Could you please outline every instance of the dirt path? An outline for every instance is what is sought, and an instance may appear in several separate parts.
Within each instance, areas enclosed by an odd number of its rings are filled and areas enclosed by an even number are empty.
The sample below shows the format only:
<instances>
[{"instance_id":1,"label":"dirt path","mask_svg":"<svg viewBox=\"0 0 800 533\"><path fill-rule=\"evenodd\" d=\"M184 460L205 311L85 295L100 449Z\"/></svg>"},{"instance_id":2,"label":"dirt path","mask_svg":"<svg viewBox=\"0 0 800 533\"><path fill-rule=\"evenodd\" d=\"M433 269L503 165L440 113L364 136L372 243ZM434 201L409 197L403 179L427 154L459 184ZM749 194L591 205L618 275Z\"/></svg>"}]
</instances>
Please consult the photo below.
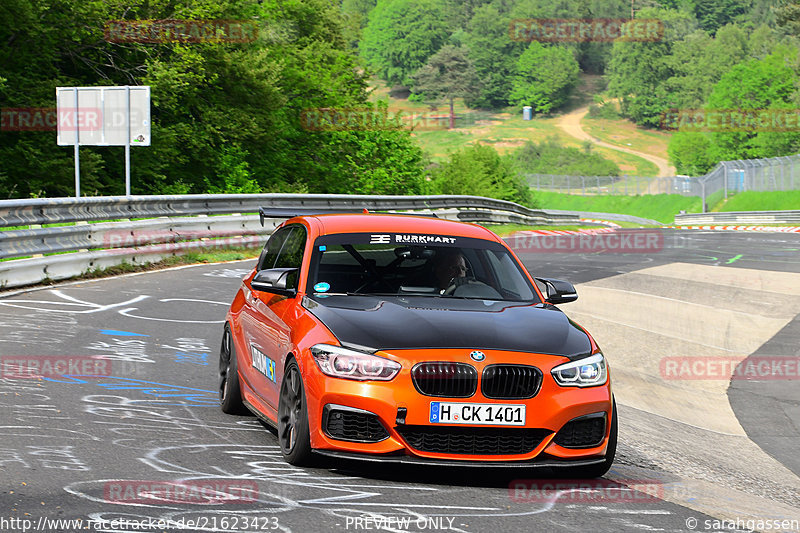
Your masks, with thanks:
<instances>
[{"instance_id":1,"label":"dirt path","mask_svg":"<svg viewBox=\"0 0 800 533\"><path fill-rule=\"evenodd\" d=\"M557 126L563 131L569 135L582 141L587 140L598 146L626 153L640 157L655 164L658 168L658 176L662 177L675 176L675 170L666 159L620 146L604 142L592 136L583 130L580 123L581 119L588 113L589 107L584 106L560 117L557 122Z\"/></svg>"}]
</instances>

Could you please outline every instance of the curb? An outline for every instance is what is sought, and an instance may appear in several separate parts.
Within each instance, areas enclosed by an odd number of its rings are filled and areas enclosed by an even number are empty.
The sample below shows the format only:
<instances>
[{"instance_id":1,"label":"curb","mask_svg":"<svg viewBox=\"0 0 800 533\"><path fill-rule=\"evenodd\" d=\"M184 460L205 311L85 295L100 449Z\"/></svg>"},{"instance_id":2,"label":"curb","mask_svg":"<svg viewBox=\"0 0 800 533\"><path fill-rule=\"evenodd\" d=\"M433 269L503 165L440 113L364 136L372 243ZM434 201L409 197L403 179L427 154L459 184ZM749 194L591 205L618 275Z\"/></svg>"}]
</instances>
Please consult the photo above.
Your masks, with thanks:
<instances>
[{"instance_id":1,"label":"curb","mask_svg":"<svg viewBox=\"0 0 800 533\"><path fill-rule=\"evenodd\" d=\"M586 234L590 235L616 232L618 228L603 228L599 229L573 230L524 230L515 232L508 236L509 238L515 235L540 235L544 236L565 235Z\"/></svg>"},{"instance_id":2,"label":"curb","mask_svg":"<svg viewBox=\"0 0 800 533\"><path fill-rule=\"evenodd\" d=\"M706 230L729 231L741 231L764 232L800 233L800 227L796 226L792 227L770 226L743 226L721 225L693 226L678 226L674 225L665 227L672 229Z\"/></svg>"},{"instance_id":3,"label":"curb","mask_svg":"<svg viewBox=\"0 0 800 533\"><path fill-rule=\"evenodd\" d=\"M583 222L595 224L600 224L606 226L605 228L576 230L524 230L513 233L512 236L517 234L530 235L562 235L585 234L591 235L596 234L613 232L623 227L613 222L595 219L581 218L580 221Z\"/></svg>"},{"instance_id":4,"label":"curb","mask_svg":"<svg viewBox=\"0 0 800 533\"><path fill-rule=\"evenodd\" d=\"M600 224L606 226L610 228L623 228L619 224L606 220L593 219L589 218L580 218L580 221L583 222L595 224Z\"/></svg>"}]
</instances>

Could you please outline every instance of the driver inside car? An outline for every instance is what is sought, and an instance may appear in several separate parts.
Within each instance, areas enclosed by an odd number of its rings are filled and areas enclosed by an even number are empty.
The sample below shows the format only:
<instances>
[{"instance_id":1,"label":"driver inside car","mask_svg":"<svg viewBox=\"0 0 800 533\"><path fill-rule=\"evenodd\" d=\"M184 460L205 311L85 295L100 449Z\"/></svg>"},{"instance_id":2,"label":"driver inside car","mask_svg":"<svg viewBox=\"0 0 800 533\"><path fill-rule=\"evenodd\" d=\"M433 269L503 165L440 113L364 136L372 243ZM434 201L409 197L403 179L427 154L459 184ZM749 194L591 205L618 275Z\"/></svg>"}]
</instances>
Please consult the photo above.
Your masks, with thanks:
<instances>
[{"instance_id":1,"label":"driver inside car","mask_svg":"<svg viewBox=\"0 0 800 533\"><path fill-rule=\"evenodd\" d=\"M465 257L457 250L447 250L439 254L434 258L433 271L437 284L437 288L441 290L446 289L458 278L462 278L466 276L467 272L467 267Z\"/></svg>"}]
</instances>

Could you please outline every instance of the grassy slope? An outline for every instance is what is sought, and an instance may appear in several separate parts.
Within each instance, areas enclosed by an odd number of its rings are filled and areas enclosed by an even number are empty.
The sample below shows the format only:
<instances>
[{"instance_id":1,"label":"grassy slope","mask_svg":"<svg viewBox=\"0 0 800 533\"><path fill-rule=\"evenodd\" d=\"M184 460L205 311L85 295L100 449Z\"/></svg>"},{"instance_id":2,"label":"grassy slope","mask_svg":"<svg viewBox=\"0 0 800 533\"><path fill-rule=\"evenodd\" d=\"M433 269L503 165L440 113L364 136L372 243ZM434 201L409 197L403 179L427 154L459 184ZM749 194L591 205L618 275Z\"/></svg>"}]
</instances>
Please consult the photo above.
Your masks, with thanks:
<instances>
[{"instance_id":1,"label":"grassy slope","mask_svg":"<svg viewBox=\"0 0 800 533\"><path fill-rule=\"evenodd\" d=\"M722 211L757 211L780 210L800 210L800 190L796 191L789 191L743 192L731 197L723 204L718 206L717 210Z\"/></svg>"},{"instance_id":2,"label":"grassy slope","mask_svg":"<svg viewBox=\"0 0 800 533\"><path fill-rule=\"evenodd\" d=\"M689 212L701 212L701 206L699 197L686 197L679 195L669 195L665 194L636 196L585 196L571 195L542 191L537 191L535 194L543 209L552 209L616 213L627 214L655 220L665 223L673 223L675 214L682 210Z\"/></svg>"},{"instance_id":3,"label":"grassy slope","mask_svg":"<svg viewBox=\"0 0 800 533\"><path fill-rule=\"evenodd\" d=\"M553 209L602 212L626 214L657 220L666 223L672 223L675 215L682 209L690 213L698 213L702 211L700 198L669 194L633 196L583 196L541 191L533 191L544 209ZM714 211L758 211L781 210L800 210L800 191L743 192L731 197L724 203L717 204L717 200L721 201L721 191L708 199Z\"/></svg>"},{"instance_id":4,"label":"grassy slope","mask_svg":"<svg viewBox=\"0 0 800 533\"><path fill-rule=\"evenodd\" d=\"M445 103L432 109L429 105L397 97L379 80L374 80L374 89L371 97L373 101L383 100L388 102L391 115L401 111L403 116L421 113L423 127L416 127L413 135L425 151L435 160L443 160L452 152L465 146L479 142L493 145L502 154L512 151L528 140L538 142L552 136L559 138L565 146L581 147L581 143L557 127L557 117L536 117L530 121L524 121L520 113L499 112L495 113L471 110L465 106L462 99L456 99L454 109L459 118L453 130L446 130L447 120L438 121L429 117L447 115L448 107ZM618 164L625 174L645 176L657 175L656 165L639 157L608 149L595 147L596 152ZM572 100L570 107L582 105L591 100L591 94L596 91L597 77L590 78Z\"/></svg>"},{"instance_id":5,"label":"grassy slope","mask_svg":"<svg viewBox=\"0 0 800 533\"><path fill-rule=\"evenodd\" d=\"M618 119L592 118L587 115L581 122L584 131L599 139L612 144L628 147L635 150L668 159L667 147L672 134L665 131L653 130L638 127L632 122L628 120ZM619 111L619 103L613 102L608 105L612 105Z\"/></svg>"}]
</instances>

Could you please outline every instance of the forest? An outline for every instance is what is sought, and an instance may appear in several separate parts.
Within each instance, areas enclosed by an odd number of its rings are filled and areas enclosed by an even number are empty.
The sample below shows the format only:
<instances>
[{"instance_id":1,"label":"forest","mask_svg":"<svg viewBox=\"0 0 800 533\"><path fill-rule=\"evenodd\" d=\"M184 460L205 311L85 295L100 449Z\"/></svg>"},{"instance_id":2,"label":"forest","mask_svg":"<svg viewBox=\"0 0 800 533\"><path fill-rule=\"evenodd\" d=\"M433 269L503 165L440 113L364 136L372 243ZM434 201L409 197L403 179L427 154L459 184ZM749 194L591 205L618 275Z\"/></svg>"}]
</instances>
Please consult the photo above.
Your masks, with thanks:
<instances>
[{"instance_id":1,"label":"forest","mask_svg":"<svg viewBox=\"0 0 800 533\"><path fill-rule=\"evenodd\" d=\"M491 146L473 145L454 151L446 161L434 162L400 121L384 121L379 128L310 129L302 122L309 109L365 109L380 113L385 103L369 99L374 84L406 88L412 101L450 103L457 97L472 109L519 111L529 104L537 117L561 113L582 73L603 75L606 85L601 103L618 102L619 113L644 128L660 128L664 114L674 109L800 109L800 59L798 53L800 3L777 0L556 0L125 0L3 0L0 9L0 107L5 115L0 133L0 199L74 195L72 148L56 146L54 131L19 131L10 126L8 110L54 108L56 86L146 85L151 87L152 146L132 148L133 194L296 192L386 194L455 193L483 194L534 205L536 201L518 174L521 165L542 173L555 166L587 174L596 169L612 176L617 171L590 150L561 147L551 139L528 144L503 157ZM800 151L800 134L795 131L724 132L679 131L671 139L668 152L679 172L698 175L723 159L784 155ZM534 19L628 19L661 20L664 37L647 42L541 42L521 38L509 29L514 21ZM193 40L164 37L144 42L109 37L109 22L146 20L247 21L252 38ZM87 195L115 195L124 193L122 147L81 147L82 192Z\"/></svg>"}]
</instances>

